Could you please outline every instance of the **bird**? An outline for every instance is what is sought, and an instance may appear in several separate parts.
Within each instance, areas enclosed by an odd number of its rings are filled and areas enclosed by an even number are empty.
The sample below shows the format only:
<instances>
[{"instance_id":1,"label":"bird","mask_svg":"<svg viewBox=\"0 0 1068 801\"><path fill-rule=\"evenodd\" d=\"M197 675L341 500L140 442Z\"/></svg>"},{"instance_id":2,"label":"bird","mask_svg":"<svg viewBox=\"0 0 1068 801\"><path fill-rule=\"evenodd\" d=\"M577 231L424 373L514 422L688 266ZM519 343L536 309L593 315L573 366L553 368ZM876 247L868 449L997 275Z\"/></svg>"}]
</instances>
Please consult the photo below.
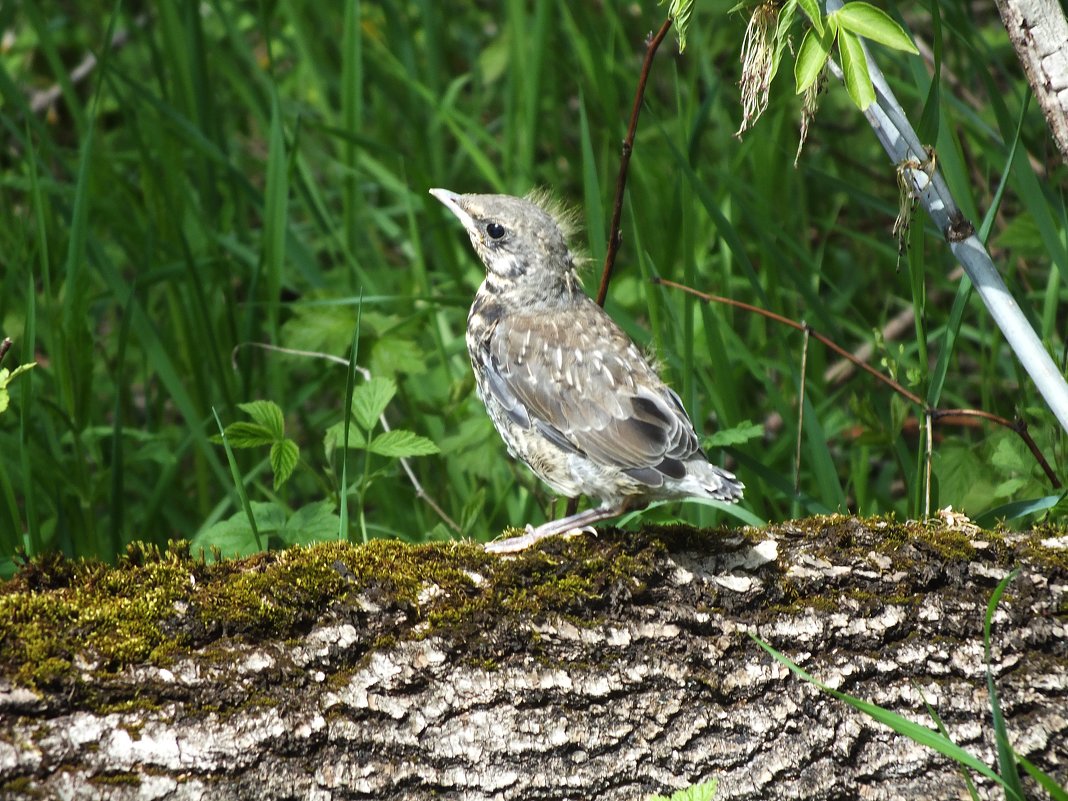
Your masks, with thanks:
<instances>
[{"instance_id":1,"label":"bird","mask_svg":"<svg viewBox=\"0 0 1068 801\"><path fill-rule=\"evenodd\" d=\"M582 288L577 269L578 260L568 244L574 218L542 190L521 197L499 194L462 194L435 187L429 192L460 220L487 271L468 313L466 341L479 396L511 456L521 461L558 494L573 499L581 494L598 500L600 505L536 526L527 525L524 534L486 544L487 552L515 554L547 537L593 531L592 525L658 500L697 497L732 503L741 499L744 485L730 472L710 463L700 446L694 426L677 393L668 386L631 338Z\"/></svg>"}]
</instances>

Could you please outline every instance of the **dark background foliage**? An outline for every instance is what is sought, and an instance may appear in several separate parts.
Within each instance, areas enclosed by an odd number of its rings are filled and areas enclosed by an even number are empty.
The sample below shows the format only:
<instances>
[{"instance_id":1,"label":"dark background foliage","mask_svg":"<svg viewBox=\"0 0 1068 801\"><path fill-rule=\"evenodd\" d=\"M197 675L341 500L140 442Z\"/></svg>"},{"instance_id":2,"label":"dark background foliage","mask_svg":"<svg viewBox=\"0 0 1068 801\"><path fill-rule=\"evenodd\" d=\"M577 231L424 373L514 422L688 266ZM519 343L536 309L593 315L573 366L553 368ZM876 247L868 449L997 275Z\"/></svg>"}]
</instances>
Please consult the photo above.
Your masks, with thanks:
<instances>
[{"instance_id":1,"label":"dark background foliage","mask_svg":"<svg viewBox=\"0 0 1068 801\"><path fill-rule=\"evenodd\" d=\"M596 288L622 140L648 32L659 27L665 10L649 3L500 2L235 3L218 1L150 4L10 3L0 6L0 125L4 139L0 185L0 325L15 344L3 366L39 362L11 385L11 406L0 415L0 556L8 567L16 547L113 557L130 541L192 537L241 512L211 409L227 424L245 418L237 404L262 398L277 402L301 459L288 483L274 489L266 446L235 452L248 496L285 519L314 503L321 523L338 506L341 449L324 448L324 433L342 418L347 373L337 364L240 345L257 342L347 356L359 312L358 363L398 388L384 412L391 425L431 439L441 451L409 462L426 493L473 538L543 517L551 500L546 490L509 459L474 395L463 339L467 307L481 271L458 226L427 194L428 187L518 193L543 185L583 210L588 288ZM733 431L722 458L745 480L747 521L834 510L917 516L924 507L922 413L864 374L833 382L823 375L838 359L819 345L809 348L798 494L793 486L802 337L745 311L703 303L649 281L659 275L808 322L849 349L871 344L873 365L925 397L940 353L949 352L947 380L933 403L1023 417L1056 469L1063 447L1055 424L977 299L968 302L958 331L947 325L958 278L940 235L919 215L903 258L890 234L898 203L893 170L843 89L831 82L796 169L798 103L786 63L763 120L739 140L738 56L747 13L727 13L734 1L698 3L685 55L666 42L654 66L635 149L623 218L624 244L607 307L637 341L651 345L704 435ZM1059 361L1063 361L1065 175L993 7L952 1L884 5L941 62L940 93L930 94L931 60L876 49L879 60L971 221L981 221L1003 176L1009 177L989 243L1006 280ZM997 516L1003 504L1048 496L1053 490L1014 433L988 425L939 427L933 447L933 504ZM349 451L351 536L446 537L452 535L391 456ZM724 522L717 510L689 503L653 509L646 518ZM881 331L902 313L914 315L893 338Z\"/></svg>"}]
</instances>

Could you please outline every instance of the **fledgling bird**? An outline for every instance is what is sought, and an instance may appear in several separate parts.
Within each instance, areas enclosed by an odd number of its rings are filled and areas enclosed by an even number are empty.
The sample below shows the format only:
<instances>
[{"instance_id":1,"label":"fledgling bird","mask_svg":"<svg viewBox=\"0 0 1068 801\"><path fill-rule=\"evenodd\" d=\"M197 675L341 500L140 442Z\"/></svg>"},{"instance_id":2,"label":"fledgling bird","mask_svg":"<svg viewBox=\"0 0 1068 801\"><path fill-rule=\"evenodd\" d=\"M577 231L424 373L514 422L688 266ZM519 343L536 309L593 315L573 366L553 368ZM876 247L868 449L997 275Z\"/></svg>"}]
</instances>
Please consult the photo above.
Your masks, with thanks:
<instances>
[{"instance_id":1,"label":"fledgling bird","mask_svg":"<svg viewBox=\"0 0 1068 801\"><path fill-rule=\"evenodd\" d=\"M692 423L677 394L665 384L634 343L582 288L567 240L568 222L538 193L524 198L503 195L459 194L443 189L429 191L460 219L487 271L469 312L466 340L479 396L512 456L521 460L556 492L569 498L585 494L601 500L599 506L532 528L524 535L487 544L486 550L501 553L521 551L544 537L571 532L657 500L701 497L734 503L742 497L743 486L734 475L709 463L700 447Z\"/></svg>"}]
</instances>

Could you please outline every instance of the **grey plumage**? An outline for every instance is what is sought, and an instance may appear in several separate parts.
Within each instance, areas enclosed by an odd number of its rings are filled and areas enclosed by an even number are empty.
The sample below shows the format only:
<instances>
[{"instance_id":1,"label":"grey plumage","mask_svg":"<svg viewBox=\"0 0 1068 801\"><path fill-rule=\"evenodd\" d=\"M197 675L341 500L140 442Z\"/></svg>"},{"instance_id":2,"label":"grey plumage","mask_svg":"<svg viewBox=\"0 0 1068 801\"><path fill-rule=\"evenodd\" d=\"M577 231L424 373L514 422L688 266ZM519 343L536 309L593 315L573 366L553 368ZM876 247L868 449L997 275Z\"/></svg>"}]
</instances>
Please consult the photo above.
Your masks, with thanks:
<instances>
[{"instance_id":1,"label":"grey plumage","mask_svg":"<svg viewBox=\"0 0 1068 801\"><path fill-rule=\"evenodd\" d=\"M710 464L700 448L694 428L677 394L666 386L632 341L582 289L566 239L567 219L555 213L541 196L527 199L501 195L460 194L432 188L431 193L461 220L487 271L468 314L467 343L479 395L512 456L525 462L542 480L563 496L588 495L600 499L600 506L528 530L524 536L488 544L487 550L502 552L522 550L543 537L583 528L658 499L704 497L730 502L741 499L743 486L732 474Z\"/></svg>"}]
</instances>

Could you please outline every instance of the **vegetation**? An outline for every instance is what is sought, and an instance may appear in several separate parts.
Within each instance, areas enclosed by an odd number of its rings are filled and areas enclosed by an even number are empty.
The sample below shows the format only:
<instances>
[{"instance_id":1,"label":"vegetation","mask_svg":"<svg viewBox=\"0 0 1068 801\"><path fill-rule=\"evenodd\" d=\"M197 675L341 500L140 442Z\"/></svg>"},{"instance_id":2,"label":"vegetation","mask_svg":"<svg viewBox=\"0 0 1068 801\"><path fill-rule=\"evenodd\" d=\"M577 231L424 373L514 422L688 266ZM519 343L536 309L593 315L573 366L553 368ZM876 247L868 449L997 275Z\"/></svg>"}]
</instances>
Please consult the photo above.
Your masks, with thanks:
<instances>
[{"instance_id":1,"label":"vegetation","mask_svg":"<svg viewBox=\"0 0 1068 801\"><path fill-rule=\"evenodd\" d=\"M924 697L923 701L936 726L937 732L898 713L827 686L755 635L750 635L764 650L796 675L866 715L919 744L935 750L958 764L970 798L974 801L979 801L980 796L972 779L973 773L985 777L997 785L1008 801L1024 801L1028 796L1020 779L1024 772L1055 801L1068 798L1065 787L1014 749L1003 717L991 661L991 630L995 610L1006 589L1019 573L1018 567L1000 581L989 601L984 619L984 658L988 697L997 758L996 771L953 741L934 707Z\"/></svg>"},{"instance_id":2,"label":"vegetation","mask_svg":"<svg viewBox=\"0 0 1068 801\"><path fill-rule=\"evenodd\" d=\"M606 250L611 194L647 34L666 14L652 3L505 2L488 6L413 0L327 4L164 3L145 14L129 4L45 4L31 1L0 6L0 123L5 141L0 182L0 334L15 341L0 379L11 404L0 410L0 572L10 574L16 549L116 558L132 540L218 542L231 551L316 537L457 538L427 498L467 536L481 540L548 514L549 492L509 459L473 392L464 343L466 309L481 273L460 230L427 194L428 187L518 193L543 185L583 210L591 292ZM694 6L683 56L666 41L653 66L630 169L622 223L623 245L606 306L637 341L650 343L710 444L748 485L741 514L751 523L835 510L917 517L924 509L923 411L861 373L831 373L839 357L815 343L807 352L800 471L794 480L803 335L749 312L700 300L649 279L663 277L804 321L849 350L871 346L870 362L935 407L975 408L1024 421L1057 474L1063 474L1064 438L977 300L962 292L941 235L918 216L903 254L890 233L899 206L893 170L843 87L829 84L796 168L800 106L790 69L779 70L766 112L740 139L739 55L748 16L713 0ZM941 4L883 4L938 66L936 91L929 62L881 47L877 57L970 220L979 226L1005 180L989 243L1008 283L1060 363L1064 360L1062 303L1068 300L1064 173L994 9L950 0ZM1058 496L1015 432L987 425L938 425L931 502L995 520L1054 505ZM238 491L213 411L223 424L261 425L262 444L232 449ZM723 512L696 503L649 510L642 519L721 523ZM264 349L257 344L356 358L375 383L330 361ZM339 428L350 395L357 415ZM796 47L804 33L799 15L790 36Z\"/></svg>"}]
</instances>

